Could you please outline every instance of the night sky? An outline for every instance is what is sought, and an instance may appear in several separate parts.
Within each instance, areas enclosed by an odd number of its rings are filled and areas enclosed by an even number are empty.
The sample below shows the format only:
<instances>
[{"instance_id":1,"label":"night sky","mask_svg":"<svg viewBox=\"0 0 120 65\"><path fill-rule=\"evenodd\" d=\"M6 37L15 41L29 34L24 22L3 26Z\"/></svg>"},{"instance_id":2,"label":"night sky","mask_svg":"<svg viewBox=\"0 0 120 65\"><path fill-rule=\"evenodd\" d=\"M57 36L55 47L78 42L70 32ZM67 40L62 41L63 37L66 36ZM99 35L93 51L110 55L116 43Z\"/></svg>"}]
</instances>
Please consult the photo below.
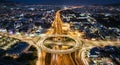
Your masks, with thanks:
<instances>
[{"instance_id":1,"label":"night sky","mask_svg":"<svg viewBox=\"0 0 120 65\"><path fill-rule=\"evenodd\" d=\"M9 0L11 1L18 2L26 4L42 4L55 5L85 5L98 4L107 4L120 3L120 0Z\"/></svg>"}]
</instances>

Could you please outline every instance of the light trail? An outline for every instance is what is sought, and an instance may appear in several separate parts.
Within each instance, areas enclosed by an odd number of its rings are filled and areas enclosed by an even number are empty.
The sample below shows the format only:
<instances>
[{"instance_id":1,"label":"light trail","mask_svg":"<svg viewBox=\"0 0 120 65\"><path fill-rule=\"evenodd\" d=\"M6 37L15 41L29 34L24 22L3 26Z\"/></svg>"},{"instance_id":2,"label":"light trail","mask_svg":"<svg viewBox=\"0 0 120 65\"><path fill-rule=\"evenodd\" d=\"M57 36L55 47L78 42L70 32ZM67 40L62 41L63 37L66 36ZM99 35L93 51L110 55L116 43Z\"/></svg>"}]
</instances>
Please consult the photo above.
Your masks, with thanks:
<instances>
[{"instance_id":1,"label":"light trail","mask_svg":"<svg viewBox=\"0 0 120 65\"><path fill-rule=\"evenodd\" d=\"M82 58L82 54L83 55L81 50L79 49L82 49L77 46L81 45L78 43L82 43L79 41L83 41L84 45L83 48L89 47L102 46L111 45L113 46L120 45L120 40L116 41L101 41L103 40L99 41L99 40L97 41L87 40L79 38L78 39L78 34L75 35L73 32L69 32L70 34L71 35L67 34L69 35L63 35L62 25L64 24L62 20L60 14L61 16L60 12L65 10L64 8L63 10L59 10L56 12L56 16L54 20L51 28L53 28L53 30L51 30L46 33L46 37L45 38L47 37L56 36L58 35L66 37L66 36L75 40L77 43L76 43L74 48L76 49L72 49L71 51L68 50L64 50L66 51L61 52L61 50L55 50L57 49L50 50L52 49L48 49L47 48L43 46L43 41L45 41L45 39L41 40L37 41L39 42L35 42L31 39L33 38L26 38L28 37L23 35L17 36L16 34L12 34L10 35L7 33L0 33L0 34L4 36L13 38L18 39L22 41L27 42L29 44L34 46L37 50L38 59L37 60L36 65L45 65L45 55L46 55L44 51L43 53L43 49L47 49L46 51L52 53L53 58L51 62L57 61L59 63L62 61L60 60L61 59L63 60L65 59L65 61L69 64L70 63L74 61L72 60L71 62L71 55L69 53L72 51L72 52L77 50L78 49L80 50L77 55L77 52L75 52L75 56L77 64L80 65L86 65L86 60L84 63L84 58ZM62 54L63 52L69 54L67 55L63 55L63 56L62 58L59 57L61 56L56 54L57 53ZM68 8L72 10L73 9L77 7L72 7L74 8ZM55 64L58 65L59 65L59 64ZM70 52L68 53L66 52ZM60 58L60 59L57 59L59 58Z\"/></svg>"}]
</instances>

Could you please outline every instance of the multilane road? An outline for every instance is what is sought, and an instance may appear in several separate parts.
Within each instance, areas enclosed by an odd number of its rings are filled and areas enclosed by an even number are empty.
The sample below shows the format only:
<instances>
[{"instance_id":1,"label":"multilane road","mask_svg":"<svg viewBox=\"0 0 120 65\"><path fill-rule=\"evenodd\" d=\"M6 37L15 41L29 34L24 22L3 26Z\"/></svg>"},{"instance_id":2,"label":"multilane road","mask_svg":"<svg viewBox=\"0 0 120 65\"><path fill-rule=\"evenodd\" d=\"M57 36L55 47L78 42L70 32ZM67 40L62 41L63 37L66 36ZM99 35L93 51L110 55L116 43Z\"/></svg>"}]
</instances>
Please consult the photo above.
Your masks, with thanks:
<instances>
[{"instance_id":1,"label":"multilane road","mask_svg":"<svg viewBox=\"0 0 120 65\"><path fill-rule=\"evenodd\" d=\"M61 54L59 53L63 53L62 51L64 50L59 51L61 50L60 49L55 47L56 48L49 49L45 47L44 48L43 41L45 41L45 39L41 39L37 42L34 42L32 38L24 35L19 35L19 36L15 34L1 33L0 34L1 35L8 37L15 38L28 43L29 44L34 46L37 50L38 59L36 63L36 65L45 65L45 58L46 52L52 53L51 54L51 60L50 65L76 65L74 64L83 65L87 65L86 61L85 63L83 56L82 58L83 53L82 55L83 50L82 52L81 48L79 50L79 47L78 47L81 42L81 40L84 45L81 47L83 48L98 46L113 45L113 46L120 45L120 41L119 40L117 41L101 41L103 40L99 41L94 41L82 39L78 38L79 37L73 38L73 39L77 41L78 41L75 46L76 47L71 48L73 49L69 51L69 50L65 50L64 52L66 51L68 51L65 53L70 52L72 52L67 54ZM56 15L55 19L56 18L55 20L61 20L60 15L61 15L60 12L61 11L63 10L58 10L60 11L57 11ZM50 30L47 34L46 32L46 36L42 38L50 37L48 35L56 32L53 30L51 32ZM75 55L73 56L72 57L71 53L74 52L75 50ZM72 58L75 57L75 59Z\"/></svg>"}]
</instances>

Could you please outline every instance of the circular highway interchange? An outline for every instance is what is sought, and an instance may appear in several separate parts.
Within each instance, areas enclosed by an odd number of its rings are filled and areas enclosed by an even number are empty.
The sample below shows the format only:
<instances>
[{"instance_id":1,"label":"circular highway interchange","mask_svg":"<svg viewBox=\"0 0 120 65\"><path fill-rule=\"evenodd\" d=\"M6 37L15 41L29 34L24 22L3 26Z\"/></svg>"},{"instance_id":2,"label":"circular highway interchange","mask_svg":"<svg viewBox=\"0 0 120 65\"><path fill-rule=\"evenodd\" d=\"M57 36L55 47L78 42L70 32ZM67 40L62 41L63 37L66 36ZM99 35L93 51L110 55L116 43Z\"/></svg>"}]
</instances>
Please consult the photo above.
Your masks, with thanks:
<instances>
[{"instance_id":1,"label":"circular highway interchange","mask_svg":"<svg viewBox=\"0 0 120 65\"><path fill-rule=\"evenodd\" d=\"M80 43L75 39L74 38L67 35L52 35L45 37L39 44L39 45L42 49L43 50L49 53L62 54L66 54L74 52L79 49L81 48L82 44Z\"/></svg>"}]
</instances>

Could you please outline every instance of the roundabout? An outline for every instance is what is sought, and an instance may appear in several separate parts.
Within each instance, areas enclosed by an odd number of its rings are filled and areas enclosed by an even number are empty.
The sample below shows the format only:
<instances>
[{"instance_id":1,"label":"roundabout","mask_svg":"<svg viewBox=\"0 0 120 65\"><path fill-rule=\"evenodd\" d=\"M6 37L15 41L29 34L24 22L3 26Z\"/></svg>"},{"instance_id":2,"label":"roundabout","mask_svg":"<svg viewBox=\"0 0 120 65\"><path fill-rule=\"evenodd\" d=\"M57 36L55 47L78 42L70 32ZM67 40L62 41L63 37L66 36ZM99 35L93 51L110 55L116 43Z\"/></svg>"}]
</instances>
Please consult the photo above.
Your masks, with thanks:
<instances>
[{"instance_id":1,"label":"roundabout","mask_svg":"<svg viewBox=\"0 0 120 65\"><path fill-rule=\"evenodd\" d=\"M49 53L60 54L66 54L74 52L82 47L82 43L79 43L78 41L71 37L67 35L49 35L51 36L47 36L43 41L41 41L40 45L42 49L43 50Z\"/></svg>"},{"instance_id":2,"label":"roundabout","mask_svg":"<svg viewBox=\"0 0 120 65\"><path fill-rule=\"evenodd\" d=\"M78 37L73 38L75 37L73 37L68 33L70 30L69 26L65 27L60 15L62 14L60 12L63 10L58 10L56 13L55 19L54 20L51 26L52 27L50 28L54 30L50 30L46 33L46 35L42 37L42 40L39 40L37 44L39 47L41 51L40 57L41 61L36 64L40 64L41 62L41 65L80 65L78 61L76 59L79 51L82 47L83 43L82 45L82 42L77 39Z\"/></svg>"}]
</instances>

